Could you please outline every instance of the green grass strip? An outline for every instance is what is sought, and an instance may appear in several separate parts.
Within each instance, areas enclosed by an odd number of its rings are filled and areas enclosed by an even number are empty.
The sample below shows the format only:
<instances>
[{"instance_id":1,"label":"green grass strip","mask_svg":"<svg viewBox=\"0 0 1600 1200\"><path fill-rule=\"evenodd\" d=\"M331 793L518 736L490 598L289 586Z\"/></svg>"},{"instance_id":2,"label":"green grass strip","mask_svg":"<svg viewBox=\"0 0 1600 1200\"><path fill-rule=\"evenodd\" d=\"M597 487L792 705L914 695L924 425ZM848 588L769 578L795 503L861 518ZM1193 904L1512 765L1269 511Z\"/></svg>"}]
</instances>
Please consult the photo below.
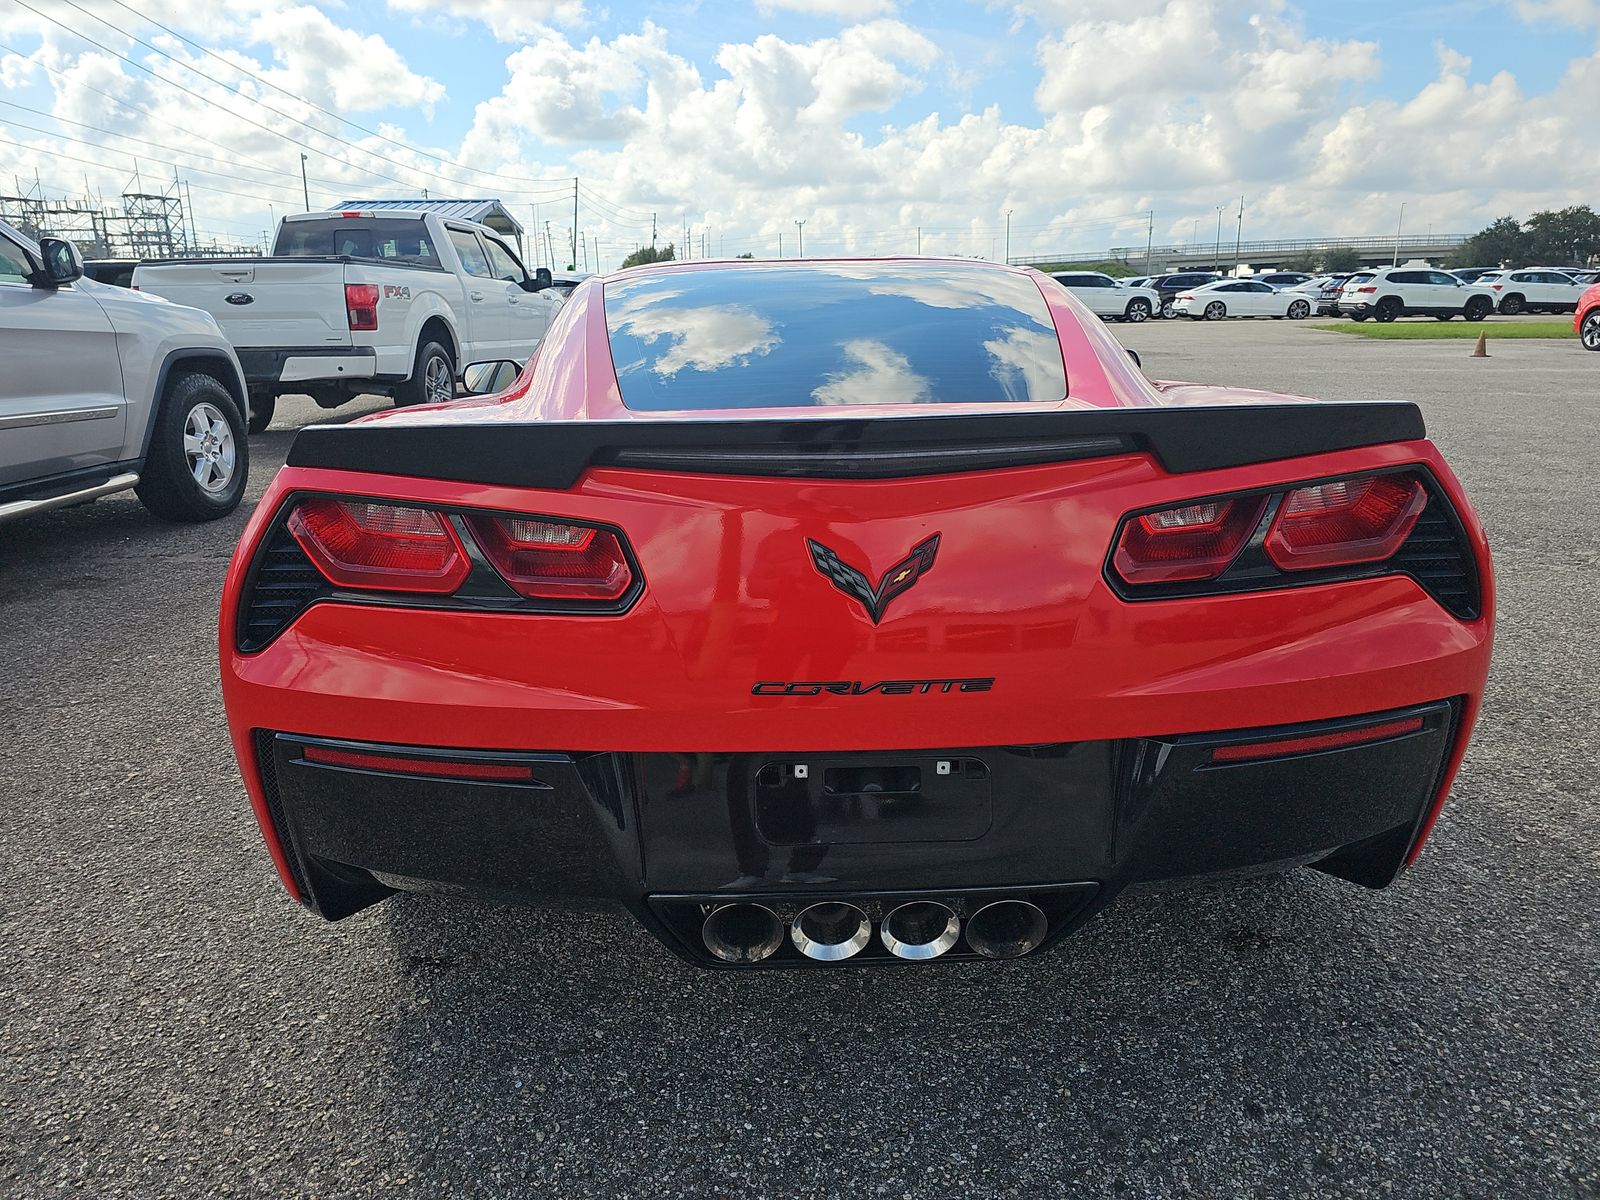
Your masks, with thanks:
<instances>
[{"instance_id":1,"label":"green grass strip","mask_svg":"<svg viewBox=\"0 0 1600 1200\"><path fill-rule=\"evenodd\" d=\"M1444 322L1433 320L1395 322L1386 324L1371 321L1359 323L1353 321L1315 324L1312 328L1380 340L1475 340L1481 331L1492 342L1505 339L1571 339L1576 336L1570 319L1530 322L1498 322L1491 318L1482 322L1472 323L1459 320Z\"/></svg>"}]
</instances>

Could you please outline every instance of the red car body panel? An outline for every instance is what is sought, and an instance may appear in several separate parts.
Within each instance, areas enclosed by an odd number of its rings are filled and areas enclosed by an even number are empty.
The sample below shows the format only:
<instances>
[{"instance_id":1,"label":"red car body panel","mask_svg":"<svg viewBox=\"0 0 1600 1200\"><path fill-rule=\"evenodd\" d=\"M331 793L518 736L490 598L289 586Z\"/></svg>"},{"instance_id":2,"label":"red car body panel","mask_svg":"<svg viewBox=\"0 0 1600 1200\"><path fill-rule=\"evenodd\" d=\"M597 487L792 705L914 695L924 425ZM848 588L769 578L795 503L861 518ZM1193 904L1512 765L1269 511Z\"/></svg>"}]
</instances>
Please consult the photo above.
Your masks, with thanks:
<instances>
[{"instance_id":1,"label":"red car body panel","mask_svg":"<svg viewBox=\"0 0 1600 1200\"><path fill-rule=\"evenodd\" d=\"M1590 315L1600 311L1600 284L1596 284L1589 287L1581 296L1574 313L1574 320L1573 325L1575 333L1581 333L1584 322Z\"/></svg>"},{"instance_id":2,"label":"red car body panel","mask_svg":"<svg viewBox=\"0 0 1600 1200\"><path fill-rule=\"evenodd\" d=\"M1415 859L1462 758L1489 667L1494 610L1489 546L1458 482L1431 442L1420 439L1186 474L1169 474L1149 453L903 479L758 478L592 466L571 489L537 489L291 465L278 473L248 524L225 584L220 627L223 690L235 747L262 831L287 890L301 898L260 777L253 731L426 747L693 755L747 752L888 751L1136 739L1315 722L1459 697L1459 713L1441 784L1406 854ZM237 622L260 541L288 497L304 492L342 493L412 504L516 512L610 524L626 532L645 582L628 611L604 616L316 603L260 651L239 651ZM1404 574L1230 594L1128 601L1108 583L1105 561L1126 513L1203 497L1412 465L1426 469L1461 519L1481 587L1477 617L1460 619ZM603 281L581 285L514 386L497 396L371 415L356 424L431 426L583 420L701 420L706 412L641 413L625 406L610 355ZM1070 398L1008 405L1005 411L1239 405L1299 399L1239 389L1150 384L1106 330L1063 289L1038 279L1062 346ZM936 563L875 622L805 559L807 539L823 543L875 581L932 533L941 535ZM809 694L806 682L993 679L983 692ZM836 410L798 408L718 409L716 418L790 422L835 419ZM995 412L990 404L927 404L916 414ZM852 407L849 416L906 417L906 405ZM769 683L803 685L787 694L757 694ZM735 264L663 269L715 271Z\"/></svg>"}]
</instances>

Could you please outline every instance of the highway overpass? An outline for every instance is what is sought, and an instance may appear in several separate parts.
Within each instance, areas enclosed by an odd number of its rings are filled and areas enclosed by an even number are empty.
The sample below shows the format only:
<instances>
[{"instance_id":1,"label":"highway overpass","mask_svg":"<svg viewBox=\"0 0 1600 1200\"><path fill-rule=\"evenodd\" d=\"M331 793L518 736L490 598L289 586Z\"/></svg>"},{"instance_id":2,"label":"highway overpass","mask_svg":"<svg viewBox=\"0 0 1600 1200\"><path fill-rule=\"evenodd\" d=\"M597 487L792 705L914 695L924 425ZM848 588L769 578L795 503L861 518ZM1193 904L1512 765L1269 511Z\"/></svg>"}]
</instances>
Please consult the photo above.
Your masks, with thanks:
<instances>
[{"instance_id":1,"label":"highway overpass","mask_svg":"<svg viewBox=\"0 0 1600 1200\"><path fill-rule=\"evenodd\" d=\"M1013 257L1010 262L1020 265L1066 262L1119 261L1143 271L1148 263L1151 273L1190 269L1212 269L1227 273L1244 264L1255 270L1277 269L1304 256L1334 249L1354 249L1364 265L1374 266L1419 259L1441 264L1452 255L1470 235L1459 234L1403 235L1398 239L1391 234L1356 237L1258 241L1235 242L1225 238L1219 248L1215 242L1181 245L1135 246L1114 247L1101 251L1081 251Z\"/></svg>"}]
</instances>

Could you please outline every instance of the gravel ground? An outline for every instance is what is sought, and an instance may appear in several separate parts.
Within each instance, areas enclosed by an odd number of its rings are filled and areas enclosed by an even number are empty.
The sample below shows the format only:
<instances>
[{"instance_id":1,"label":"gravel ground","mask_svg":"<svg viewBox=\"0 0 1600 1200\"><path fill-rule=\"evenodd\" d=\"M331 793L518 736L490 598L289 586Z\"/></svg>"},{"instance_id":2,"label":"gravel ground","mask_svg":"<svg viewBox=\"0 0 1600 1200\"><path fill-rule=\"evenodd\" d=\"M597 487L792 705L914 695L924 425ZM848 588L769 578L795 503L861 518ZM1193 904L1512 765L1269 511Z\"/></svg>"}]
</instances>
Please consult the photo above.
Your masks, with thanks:
<instances>
[{"instance_id":1,"label":"gravel ground","mask_svg":"<svg viewBox=\"0 0 1600 1200\"><path fill-rule=\"evenodd\" d=\"M1117 327L1155 376L1258 385L1338 398L1387 395L1418 400L1489 525L1500 573L1501 627L1487 707L1446 815L1418 869L1393 889L1373 894L1314 873L1127 897L1053 955L1004 967L718 975L681 964L625 919L397 899L337 925L320 924L282 897L250 819L222 724L213 638L221 572L246 514L201 529L162 525L126 497L0 527L0 949L0 1195L9 1197L724 1196L1600 1196L1600 1041L1595 702L1600 359L1568 343L1505 342L1476 362L1462 343L1380 344L1274 322L1180 323ZM273 430L253 440L255 497L314 408L287 401Z\"/></svg>"}]
</instances>

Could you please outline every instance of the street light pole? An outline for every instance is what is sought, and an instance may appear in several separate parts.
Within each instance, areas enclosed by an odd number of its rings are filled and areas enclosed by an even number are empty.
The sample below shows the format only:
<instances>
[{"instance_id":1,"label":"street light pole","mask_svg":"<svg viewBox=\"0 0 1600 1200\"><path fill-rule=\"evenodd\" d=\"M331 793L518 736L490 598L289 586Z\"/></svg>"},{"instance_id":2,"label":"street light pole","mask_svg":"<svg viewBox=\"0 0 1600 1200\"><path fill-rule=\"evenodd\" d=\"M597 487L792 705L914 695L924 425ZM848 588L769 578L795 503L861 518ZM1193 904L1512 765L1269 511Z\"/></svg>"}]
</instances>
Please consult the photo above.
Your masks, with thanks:
<instances>
[{"instance_id":1,"label":"street light pole","mask_svg":"<svg viewBox=\"0 0 1600 1200\"><path fill-rule=\"evenodd\" d=\"M303 195L305 206L305 211L310 212L309 194L306 170L307 154L301 152L300 156L302 173Z\"/></svg>"},{"instance_id":2,"label":"street light pole","mask_svg":"<svg viewBox=\"0 0 1600 1200\"><path fill-rule=\"evenodd\" d=\"M1005 261L1009 266L1010 256L1010 229L1011 217L1014 210L1007 210L1005 216Z\"/></svg>"},{"instance_id":3,"label":"street light pole","mask_svg":"<svg viewBox=\"0 0 1600 1200\"><path fill-rule=\"evenodd\" d=\"M797 257L803 258L803 226L806 222L805 219L800 219L793 222L796 224L798 232L798 240Z\"/></svg>"},{"instance_id":4,"label":"street light pole","mask_svg":"<svg viewBox=\"0 0 1600 1200\"><path fill-rule=\"evenodd\" d=\"M1214 248L1214 256L1216 268L1220 273L1221 264L1220 251L1220 237L1221 221L1222 215L1225 205L1216 206L1217 218L1217 226L1215 243Z\"/></svg>"},{"instance_id":5,"label":"street light pole","mask_svg":"<svg viewBox=\"0 0 1600 1200\"><path fill-rule=\"evenodd\" d=\"M1392 266L1398 266L1398 257L1403 226L1403 220L1406 203L1402 202L1400 208L1399 221L1397 225L1397 229Z\"/></svg>"}]
</instances>

